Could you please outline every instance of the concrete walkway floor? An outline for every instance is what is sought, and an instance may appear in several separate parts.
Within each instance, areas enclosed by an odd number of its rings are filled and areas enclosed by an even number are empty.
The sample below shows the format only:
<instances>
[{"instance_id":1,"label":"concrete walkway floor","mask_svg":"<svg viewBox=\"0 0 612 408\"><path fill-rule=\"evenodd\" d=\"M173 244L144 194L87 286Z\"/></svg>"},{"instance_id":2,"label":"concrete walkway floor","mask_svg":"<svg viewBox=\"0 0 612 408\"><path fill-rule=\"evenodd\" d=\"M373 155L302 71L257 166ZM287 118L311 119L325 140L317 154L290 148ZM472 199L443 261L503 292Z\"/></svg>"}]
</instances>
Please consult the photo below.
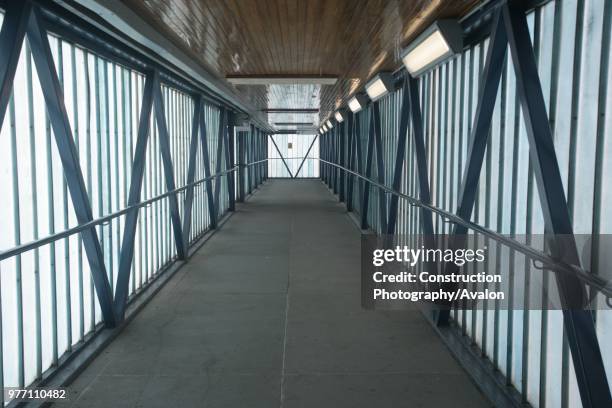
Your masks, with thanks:
<instances>
[{"instance_id":1,"label":"concrete walkway floor","mask_svg":"<svg viewBox=\"0 0 612 408\"><path fill-rule=\"evenodd\" d=\"M193 257L167 284L70 387L71 403L60 404L82 407L246 407L252 408L345 407L484 407L489 405L419 312L383 312L362 310L360 306L360 235L358 230L323 184L316 180L271 180L261 187Z\"/></svg>"}]
</instances>

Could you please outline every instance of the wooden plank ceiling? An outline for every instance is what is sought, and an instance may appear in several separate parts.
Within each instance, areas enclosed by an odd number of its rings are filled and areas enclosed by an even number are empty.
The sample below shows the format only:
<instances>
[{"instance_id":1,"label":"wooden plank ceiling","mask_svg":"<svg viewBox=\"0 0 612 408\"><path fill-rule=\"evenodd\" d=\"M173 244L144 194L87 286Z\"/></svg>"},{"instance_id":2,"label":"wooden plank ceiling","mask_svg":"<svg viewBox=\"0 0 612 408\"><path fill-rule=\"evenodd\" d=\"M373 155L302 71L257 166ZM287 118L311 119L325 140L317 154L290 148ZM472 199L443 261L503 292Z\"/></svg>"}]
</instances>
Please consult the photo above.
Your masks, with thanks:
<instances>
[{"instance_id":1,"label":"wooden plank ceiling","mask_svg":"<svg viewBox=\"0 0 612 408\"><path fill-rule=\"evenodd\" d=\"M279 129L293 128L278 123L294 122L299 123L312 122L315 127L340 105L345 104L348 96L361 87L368 79L381 70L393 71L399 67L401 48L436 19L463 16L480 0L123 0L126 4L191 56L221 78L232 75L273 76L311 76L330 75L339 77L335 85L239 85L235 87L258 110L273 108L320 108L319 113L269 113L269 123Z\"/></svg>"}]
</instances>

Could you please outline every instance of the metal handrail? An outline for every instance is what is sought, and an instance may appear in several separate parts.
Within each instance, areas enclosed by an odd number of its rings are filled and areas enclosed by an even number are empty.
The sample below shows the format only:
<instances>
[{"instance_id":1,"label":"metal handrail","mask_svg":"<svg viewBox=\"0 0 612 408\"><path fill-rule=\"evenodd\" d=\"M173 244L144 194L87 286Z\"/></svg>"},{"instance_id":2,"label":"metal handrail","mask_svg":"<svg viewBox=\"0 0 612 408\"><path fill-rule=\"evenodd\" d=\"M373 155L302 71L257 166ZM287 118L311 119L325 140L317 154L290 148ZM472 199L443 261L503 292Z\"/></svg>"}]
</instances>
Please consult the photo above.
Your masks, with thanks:
<instances>
[{"instance_id":1,"label":"metal handrail","mask_svg":"<svg viewBox=\"0 0 612 408\"><path fill-rule=\"evenodd\" d=\"M336 167L361 179L384 191L397 196L407 201L414 206L420 207L447 219L456 224L460 225L477 232L511 248L545 265L551 270L575 275L590 286L597 289L607 296L612 297L612 287L609 287L605 280L588 272L580 267L557 260L542 252L519 242L460 217L447 211L423 202L403 193L396 191L389 187L374 180L368 178L356 172L334 163L318 158L320 162Z\"/></svg>"},{"instance_id":2,"label":"metal handrail","mask_svg":"<svg viewBox=\"0 0 612 408\"><path fill-rule=\"evenodd\" d=\"M397 196L407 201L412 205L425 209L447 219L451 222L465 227L479 233L519 252L547 266L551 270L575 275L592 287L597 289L607 296L612 297L612 288L608 286L605 280L588 272L582 268L557 260L538 250L460 217L447 211L421 201L406 194L394 190L387 186L340 165L318 158L311 157L314 159L337 168L353 175L386 192ZM129 212L146 206L192 187L236 171L242 166L247 167L265 162L271 159L281 159L279 158L269 158L254 162L235 166L210 176L133 205L116 212L49 236L14 247L0 252L0 261L59 240L99 225L104 224Z\"/></svg>"},{"instance_id":3,"label":"metal handrail","mask_svg":"<svg viewBox=\"0 0 612 408\"><path fill-rule=\"evenodd\" d=\"M205 178L203 178L157 196L126 207L121 210L66 230L48 236L34 241L28 242L0 252L0 261L4 260L23 253L40 247L78 233L96 226L107 223L112 220L130 212L149 205L165 198L201 184L205 182L210 181L227 174L237 171L240 166L235 166ZM268 160L266 159L261 161L243 165L245 166L253 165Z\"/></svg>"},{"instance_id":4,"label":"metal handrail","mask_svg":"<svg viewBox=\"0 0 612 408\"><path fill-rule=\"evenodd\" d=\"M241 164L237 166L244 167L248 167L262 163L268 161L268 159L263 159L258 161L245 164Z\"/></svg>"}]
</instances>

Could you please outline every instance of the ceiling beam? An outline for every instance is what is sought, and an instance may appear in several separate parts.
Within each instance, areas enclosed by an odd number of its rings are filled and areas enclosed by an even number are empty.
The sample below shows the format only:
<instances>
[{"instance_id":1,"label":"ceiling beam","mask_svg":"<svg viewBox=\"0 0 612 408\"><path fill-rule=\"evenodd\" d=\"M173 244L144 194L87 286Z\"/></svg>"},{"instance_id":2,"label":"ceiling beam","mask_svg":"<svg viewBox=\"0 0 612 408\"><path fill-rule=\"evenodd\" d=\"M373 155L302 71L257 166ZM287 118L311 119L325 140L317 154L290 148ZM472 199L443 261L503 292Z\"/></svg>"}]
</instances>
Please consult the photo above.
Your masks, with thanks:
<instances>
[{"instance_id":1,"label":"ceiling beam","mask_svg":"<svg viewBox=\"0 0 612 408\"><path fill-rule=\"evenodd\" d=\"M270 85L274 84L283 85L293 85L298 84L303 85L307 85L311 84L316 85L334 85L337 81L337 76L323 75L318 76L312 75L228 75L226 77L227 81L235 85Z\"/></svg>"},{"instance_id":2,"label":"ceiling beam","mask_svg":"<svg viewBox=\"0 0 612 408\"><path fill-rule=\"evenodd\" d=\"M267 113L318 113L320 110L317 108L266 108L268 109L263 109L260 111Z\"/></svg>"}]
</instances>

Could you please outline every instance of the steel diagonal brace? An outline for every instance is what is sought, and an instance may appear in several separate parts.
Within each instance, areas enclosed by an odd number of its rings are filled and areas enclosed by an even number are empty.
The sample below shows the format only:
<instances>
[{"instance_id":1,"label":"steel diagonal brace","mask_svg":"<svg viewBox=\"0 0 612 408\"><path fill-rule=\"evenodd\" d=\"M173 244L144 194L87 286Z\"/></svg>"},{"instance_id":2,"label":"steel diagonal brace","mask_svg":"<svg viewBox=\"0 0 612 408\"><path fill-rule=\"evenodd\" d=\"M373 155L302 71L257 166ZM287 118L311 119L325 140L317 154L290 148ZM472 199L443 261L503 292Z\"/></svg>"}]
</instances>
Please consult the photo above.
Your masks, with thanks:
<instances>
[{"instance_id":1,"label":"steel diagonal brace","mask_svg":"<svg viewBox=\"0 0 612 408\"><path fill-rule=\"evenodd\" d=\"M33 6L29 15L27 30L29 43L46 104L48 116L53 130L67 185L71 196L75 214L79 224L84 224L93 220L92 210L82 172L77 151L72 132L64 101L63 91L54 65L53 58L46 30L43 23L38 6ZM92 228L83 231L81 235L104 320L106 326L114 326L117 320L114 312L112 295L112 291L106 270L102 251L96 230L93 226ZM30 2L26 1L23 5L25 14L29 12ZM8 72L4 72L5 79L15 76ZM26 14L20 16L25 19Z\"/></svg>"},{"instance_id":2,"label":"steel diagonal brace","mask_svg":"<svg viewBox=\"0 0 612 408\"><path fill-rule=\"evenodd\" d=\"M160 81L157 75L153 91L154 106L159 138L159 144L167 190L172 191L176 189L175 182L174 171L170 149L170 138L167 127ZM173 229L178 259L186 259L186 251L179 210L177 195L173 194L168 197L170 213Z\"/></svg>"},{"instance_id":3,"label":"steel diagonal brace","mask_svg":"<svg viewBox=\"0 0 612 408\"><path fill-rule=\"evenodd\" d=\"M287 164L274 139L272 135L270 135L270 139L271 139L281 159L291 178L293 178L293 176Z\"/></svg>"},{"instance_id":4,"label":"steel diagonal brace","mask_svg":"<svg viewBox=\"0 0 612 408\"><path fill-rule=\"evenodd\" d=\"M128 196L128 207L140 203L147 147L150 131L150 120L153 107L153 89L158 80L158 72L151 72L147 75L144 89L132 168L130 189ZM119 320L123 320L128 296L128 287L134 254L135 239L139 209L134 209L126 215L121 249L120 254L114 305Z\"/></svg>"},{"instance_id":5,"label":"steel diagonal brace","mask_svg":"<svg viewBox=\"0 0 612 408\"><path fill-rule=\"evenodd\" d=\"M183 242L188 246L191 227L192 211L194 195L194 190L195 186L191 185L194 181L195 177L195 171L197 154L199 127L200 113L202 102L201 98L197 97L194 106L194 112L193 116L191 138L189 148L187 176L187 185L190 186L186 189L184 208L183 233Z\"/></svg>"},{"instance_id":6,"label":"steel diagonal brace","mask_svg":"<svg viewBox=\"0 0 612 408\"><path fill-rule=\"evenodd\" d=\"M547 228L552 232L550 245L554 257L560 259L569 264L580 266L580 259L573 232L572 224L555 151L552 134L548 118L525 12L520 3L512 1L503 6L503 16L517 81L517 91L521 106L530 148L530 159L538 188L542 208ZM558 273L555 278L563 306L564 327L571 353L583 407L597 407L612 406L612 399L592 313L584 308L586 300L585 284L576 276Z\"/></svg>"},{"instance_id":7,"label":"steel diagonal brace","mask_svg":"<svg viewBox=\"0 0 612 408\"><path fill-rule=\"evenodd\" d=\"M308 149L305 156L301 162L297 170L295 176L294 174L293 178L297 178L302 167L308 157L309 154L314 144L318 137L318 133L313 139L313 140Z\"/></svg>"}]
</instances>

